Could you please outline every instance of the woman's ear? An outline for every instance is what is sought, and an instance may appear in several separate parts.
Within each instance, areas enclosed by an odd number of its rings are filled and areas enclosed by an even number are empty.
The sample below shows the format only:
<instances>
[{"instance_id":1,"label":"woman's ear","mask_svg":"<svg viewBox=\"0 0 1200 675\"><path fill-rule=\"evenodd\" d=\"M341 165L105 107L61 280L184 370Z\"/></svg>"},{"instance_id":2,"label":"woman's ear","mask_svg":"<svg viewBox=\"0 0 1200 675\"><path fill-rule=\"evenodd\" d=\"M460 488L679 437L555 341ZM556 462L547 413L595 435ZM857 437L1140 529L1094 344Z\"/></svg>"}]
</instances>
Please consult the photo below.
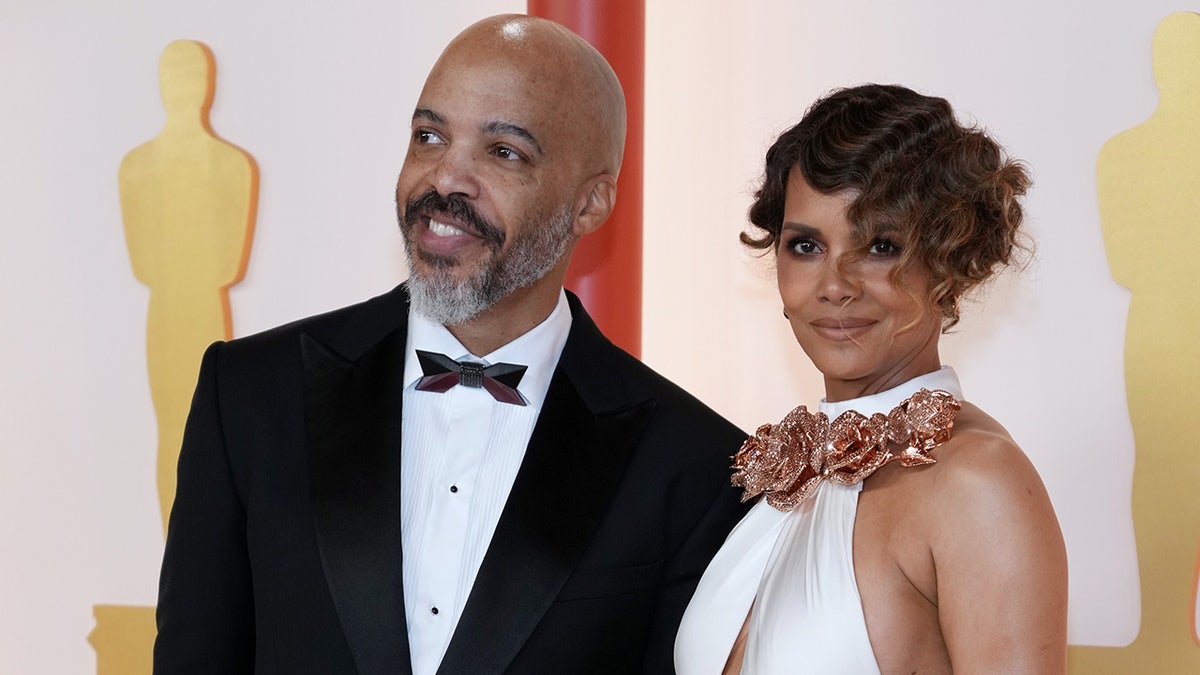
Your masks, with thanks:
<instances>
[{"instance_id":1,"label":"woman's ear","mask_svg":"<svg viewBox=\"0 0 1200 675\"><path fill-rule=\"evenodd\" d=\"M587 181L582 197L577 203L582 202L577 209L573 230L575 236L580 237L595 231L607 220L615 205L617 191L616 178L609 174L600 174Z\"/></svg>"}]
</instances>

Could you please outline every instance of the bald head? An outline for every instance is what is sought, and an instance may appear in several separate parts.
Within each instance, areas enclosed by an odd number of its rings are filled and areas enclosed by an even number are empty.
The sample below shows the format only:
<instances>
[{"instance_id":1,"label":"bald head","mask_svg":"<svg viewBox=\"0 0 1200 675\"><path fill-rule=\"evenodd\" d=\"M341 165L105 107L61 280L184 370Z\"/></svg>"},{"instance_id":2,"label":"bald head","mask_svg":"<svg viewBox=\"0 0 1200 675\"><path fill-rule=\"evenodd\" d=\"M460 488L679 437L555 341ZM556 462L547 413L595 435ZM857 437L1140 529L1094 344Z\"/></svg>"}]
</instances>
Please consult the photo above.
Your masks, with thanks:
<instances>
[{"instance_id":1,"label":"bald head","mask_svg":"<svg viewBox=\"0 0 1200 675\"><path fill-rule=\"evenodd\" d=\"M465 65L485 63L498 67L507 67L515 86L524 87L534 99L531 103L550 110L564 128L556 130L578 155L583 171L617 175L622 161L626 124L625 100L619 80L609 64L594 47L565 27L550 20L524 15L500 15L481 20L460 33L447 47L431 71L428 82L454 76L454 70Z\"/></svg>"},{"instance_id":2,"label":"bald head","mask_svg":"<svg viewBox=\"0 0 1200 675\"><path fill-rule=\"evenodd\" d=\"M398 214L410 262L410 294L415 310L448 326L467 348L470 340L485 353L543 321L557 304L573 248L580 239L601 227L614 209L625 136L625 100L617 77L602 55L575 34L552 21L520 14L488 18L467 28L449 44L431 70L413 112L410 142L396 188Z\"/></svg>"}]
</instances>

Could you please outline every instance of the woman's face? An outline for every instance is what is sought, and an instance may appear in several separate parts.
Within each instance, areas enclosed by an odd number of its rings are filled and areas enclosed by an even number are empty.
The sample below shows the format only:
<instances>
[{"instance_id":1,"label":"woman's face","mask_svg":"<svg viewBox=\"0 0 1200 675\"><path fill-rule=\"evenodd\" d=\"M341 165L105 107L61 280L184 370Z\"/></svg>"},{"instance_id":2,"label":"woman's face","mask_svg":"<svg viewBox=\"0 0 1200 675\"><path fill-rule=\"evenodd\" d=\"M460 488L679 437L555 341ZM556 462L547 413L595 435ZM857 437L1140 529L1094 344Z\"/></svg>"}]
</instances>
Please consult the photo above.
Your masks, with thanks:
<instances>
[{"instance_id":1,"label":"woman's face","mask_svg":"<svg viewBox=\"0 0 1200 675\"><path fill-rule=\"evenodd\" d=\"M799 344L824 376L827 401L844 400L882 391L940 367L937 346L941 325L941 313L927 300L930 283L928 271L916 264L899 279L904 288L892 283L888 275L899 262L902 243L900 236L883 235L870 242L859 241L845 214L851 200L846 194L823 195L811 188L797 169L790 175L777 254L777 278L784 309ZM865 250L860 260L847 256L839 269L838 261L844 256Z\"/></svg>"}]
</instances>

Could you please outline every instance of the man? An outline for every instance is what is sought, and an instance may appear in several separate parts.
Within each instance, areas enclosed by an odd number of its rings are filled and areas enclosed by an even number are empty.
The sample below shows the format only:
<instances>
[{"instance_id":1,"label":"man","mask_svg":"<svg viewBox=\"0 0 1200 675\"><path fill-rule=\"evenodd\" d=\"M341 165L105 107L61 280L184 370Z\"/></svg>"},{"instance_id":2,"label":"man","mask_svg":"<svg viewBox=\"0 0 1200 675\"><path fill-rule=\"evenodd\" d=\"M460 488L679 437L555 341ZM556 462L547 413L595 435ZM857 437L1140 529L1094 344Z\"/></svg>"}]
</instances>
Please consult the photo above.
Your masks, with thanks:
<instances>
[{"instance_id":1,"label":"man","mask_svg":"<svg viewBox=\"0 0 1200 675\"><path fill-rule=\"evenodd\" d=\"M157 673L664 673L672 672L671 651L680 617L707 562L743 511L728 483L728 461L745 434L605 340L576 299L561 288L571 251L579 238L600 227L613 208L624 137L624 104L618 80L599 53L562 26L529 16L500 16L477 22L453 41L431 71L413 116L411 145L397 184L396 204L412 270L408 284L364 303L208 349L185 434L161 582L155 664Z\"/></svg>"}]
</instances>

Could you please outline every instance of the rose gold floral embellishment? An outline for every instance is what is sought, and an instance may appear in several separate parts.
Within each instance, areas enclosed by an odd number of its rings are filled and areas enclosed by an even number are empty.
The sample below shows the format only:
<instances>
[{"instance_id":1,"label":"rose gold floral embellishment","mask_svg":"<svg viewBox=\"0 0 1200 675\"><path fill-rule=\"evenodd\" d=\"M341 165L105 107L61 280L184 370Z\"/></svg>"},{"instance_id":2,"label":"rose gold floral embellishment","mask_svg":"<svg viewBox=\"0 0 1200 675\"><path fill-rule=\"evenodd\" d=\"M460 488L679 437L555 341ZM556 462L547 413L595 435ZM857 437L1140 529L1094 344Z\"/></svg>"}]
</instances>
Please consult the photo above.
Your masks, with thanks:
<instances>
[{"instance_id":1,"label":"rose gold floral embellishment","mask_svg":"<svg viewBox=\"0 0 1200 675\"><path fill-rule=\"evenodd\" d=\"M899 460L903 467L912 467L935 463L929 452L948 440L961 404L947 391L922 389L885 415L877 413L868 418L853 410L842 413L831 424L824 413L810 413L804 405L796 408L777 425L764 424L746 440L734 459L732 484L744 488L742 502L763 494L770 505L782 511L790 511L813 494L821 482L827 480L840 485L852 485L864 480L880 467L893 460Z\"/></svg>"}]
</instances>

